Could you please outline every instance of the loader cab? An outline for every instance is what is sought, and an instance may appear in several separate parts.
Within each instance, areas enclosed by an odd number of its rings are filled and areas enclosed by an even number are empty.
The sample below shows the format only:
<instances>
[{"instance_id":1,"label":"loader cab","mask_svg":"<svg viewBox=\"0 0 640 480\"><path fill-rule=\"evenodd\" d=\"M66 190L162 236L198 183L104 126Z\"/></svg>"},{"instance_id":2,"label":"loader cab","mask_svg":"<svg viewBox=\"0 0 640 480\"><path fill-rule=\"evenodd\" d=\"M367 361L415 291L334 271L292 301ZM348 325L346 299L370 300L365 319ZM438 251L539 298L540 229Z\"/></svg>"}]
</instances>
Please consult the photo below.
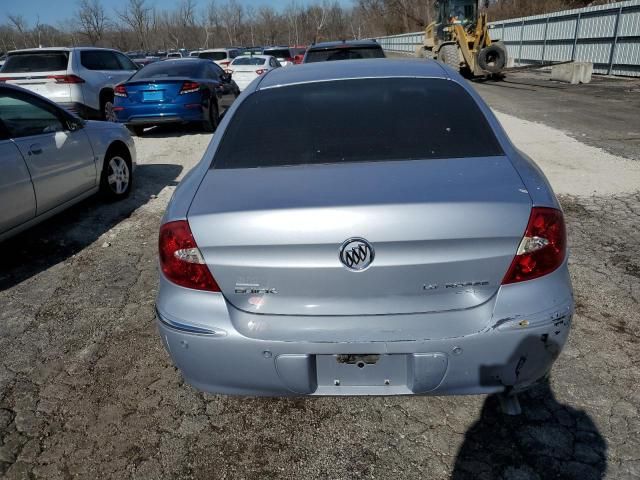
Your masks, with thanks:
<instances>
[{"instance_id":1,"label":"loader cab","mask_svg":"<svg viewBox=\"0 0 640 480\"><path fill-rule=\"evenodd\" d=\"M478 4L477 0L442 0L435 3L437 23L445 26L460 23L464 25L475 22L477 20L478 10Z\"/></svg>"}]
</instances>

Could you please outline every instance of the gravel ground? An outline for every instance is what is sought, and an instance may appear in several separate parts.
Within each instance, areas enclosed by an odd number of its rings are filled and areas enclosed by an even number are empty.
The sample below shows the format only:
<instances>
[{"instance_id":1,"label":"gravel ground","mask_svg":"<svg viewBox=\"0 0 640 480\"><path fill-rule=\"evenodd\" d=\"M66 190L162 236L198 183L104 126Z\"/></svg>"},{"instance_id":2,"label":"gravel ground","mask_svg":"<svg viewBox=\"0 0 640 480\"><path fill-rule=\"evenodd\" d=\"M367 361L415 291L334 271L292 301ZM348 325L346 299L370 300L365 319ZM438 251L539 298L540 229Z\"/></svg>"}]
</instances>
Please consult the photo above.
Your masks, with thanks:
<instances>
[{"instance_id":1,"label":"gravel ground","mask_svg":"<svg viewBox=\"0 0 640 480\"><path fill-rule=\"evenodd\" d=\"M640 293L640 264L635 250L640 243L640 195L625 177L637 178L635 164L582 144L553 129L507 116L499 117L518 144L548 170L566 212L577 309L569 342L556 364L550 381L522 397L523 416L504 417L494 397L424 397L262 399L205 395L185 385L163 349L154 326L153 305L156 288L156 234L162 212L177 181L195 164L210 138L198 132L162 130L137 140L139 159L135 191L127 201L107 205L93 198L2 245L0 264L0 473L5 478L63 479L194 478L198 479L343 478L455 479L640 478L640 362L640 339L637 328ZM582 155L599 155L598 172L576 179L575 166L554 160L570 147L577 163ZM545 142L551 133L555 142Z\"/></svg>"}]
</instances>

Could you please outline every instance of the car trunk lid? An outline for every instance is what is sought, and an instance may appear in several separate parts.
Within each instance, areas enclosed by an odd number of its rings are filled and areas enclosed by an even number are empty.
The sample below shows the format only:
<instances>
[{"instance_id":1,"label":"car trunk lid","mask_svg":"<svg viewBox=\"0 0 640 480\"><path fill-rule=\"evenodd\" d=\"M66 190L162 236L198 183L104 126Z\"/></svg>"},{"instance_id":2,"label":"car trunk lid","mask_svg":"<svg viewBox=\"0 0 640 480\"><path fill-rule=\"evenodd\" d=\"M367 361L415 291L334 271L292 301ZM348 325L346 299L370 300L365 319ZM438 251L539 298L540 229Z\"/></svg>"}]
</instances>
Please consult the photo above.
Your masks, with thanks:
<instances>
[{"instance_id":1,"label":"car trunk lid","mask_svg":"<svg viewBox=\"0 0 640 480\"><path fill-rule=\"evenodd\" d=\"M433 312L472 308L485 302L495 294L516 251L527 223L531 206L530 197L507 157L490 157L318 165L260 168L208 170L187 214L191 229L207 263L227 300L240 309L256 313L294 315L365 315ZM375 255L369 267L362 271L351 271L340 261L341 246L353 237L364 239L372 246Z\"/></svg>"},{"instance_id":2,"label":"car trunk lid","mask_svg":"<svg viewBox=\"0 0 640 480\"><path fill-rule=\"evenodd\" d=\"M169 103L175 101L179 94L184 83L193 81L186 78L176 77L152 81L144 80L129 82L125 84L126 91L130 102L146 104L149 103Z\"/></svg>"}]
</instances>

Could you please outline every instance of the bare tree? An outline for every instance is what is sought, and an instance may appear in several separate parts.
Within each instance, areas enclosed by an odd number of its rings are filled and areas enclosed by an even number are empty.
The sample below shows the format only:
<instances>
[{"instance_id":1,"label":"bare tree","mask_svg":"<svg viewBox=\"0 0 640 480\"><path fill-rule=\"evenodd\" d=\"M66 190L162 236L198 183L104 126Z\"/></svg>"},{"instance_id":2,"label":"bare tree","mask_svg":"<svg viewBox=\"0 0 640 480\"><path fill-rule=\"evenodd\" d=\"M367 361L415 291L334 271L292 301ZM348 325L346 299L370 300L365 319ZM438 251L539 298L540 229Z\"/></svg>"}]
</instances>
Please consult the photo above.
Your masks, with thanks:
<instances>
[{"instance_id":1,"label":"bare tree","mask_svg":"<svg viewBox=\"0 0 640 480\"><path fill-rule=\"evenodd\" d=\"M28 26L25 19L22 15L16 15L8 14L7 17L10 23L15 29L21 39L23 48L27 48L29 46L28 31Z\"/></svg>"},{"instance_id":2,"label":"bare tree","mask_svg":"<svg viewBox=\"0 0 640 480\"><path fill-rule=\"evenodd\" d=\"M153 8L147 5L146 0L128 0L128 4L123 11L116 11L116 14L122 22L126 24L136 35L138 42L138 48L148 50L148 36L151 29L153 14Z\"/></svg>"},{"instance_id":3,"label":"bare tree","mask_svg":"<svg viewBox=\"0 0 640 480\"><path fill-rule=\"evenodd\" d=\"M244 8L235 0L228 0L230 1L221 7L219 12L222 24L226 30L230 46L235 45L238 39L240 27L241 27L244 14Z\"/></svg>"},{"instance_id":4,"label":"bare tree","mask_svg":"<svg viewBox=\"0 0 640 480\"><path fill-rule=\"evenodd\" d=\"M77 15L81 34L87 37L91 45L96 45L102 40L107 23L105 11L99 0L79 0Z\"/></svg>"}]
</instances>

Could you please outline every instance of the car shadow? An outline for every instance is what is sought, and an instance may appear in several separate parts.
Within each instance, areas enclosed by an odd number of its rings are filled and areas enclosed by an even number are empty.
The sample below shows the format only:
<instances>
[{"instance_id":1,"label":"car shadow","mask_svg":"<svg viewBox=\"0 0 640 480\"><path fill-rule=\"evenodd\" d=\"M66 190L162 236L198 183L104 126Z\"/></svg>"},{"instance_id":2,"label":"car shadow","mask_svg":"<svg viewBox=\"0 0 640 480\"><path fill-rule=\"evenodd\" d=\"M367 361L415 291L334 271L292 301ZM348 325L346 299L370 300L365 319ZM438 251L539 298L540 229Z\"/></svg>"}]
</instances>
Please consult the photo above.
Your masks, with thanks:
<instances>
[{"instance_id":1,"label":"car shadow","mask_svg":"<svg viewBox=\"0 0 640 480\"><path fill-rule=\"evenodd\" d=\"M177 179L182 170L182 166L170 164L151 164L149 165L138 165L134 173L134 182L132 191L128 198L118 202L110 203L104 201L100 195L95 195L2 243L0 250L0 291L5 290L63 261L79 252L121 221L130 216L136 209L150 201L166 186L177 185Z\"/></svg>"},{"instance_id":2,"label":"car shadow","mask_svg":"<svg viewBox=\"0 0 640 480\"><path fill-rule=\"evenodd\" d=\"M486 398L479 417L467 431L462 445L457 454L452 475L452 480L481 479L544 479L549 478L585 480L603 478L607 469L607 443L588 414L558 401L552 391L548 378L540 369L549 364L544 361L557 357L561 347L544 335L525 338L518 346L505 366L483 366L480 371L481 381L484 385L494 385L498 382L508 387L519 379L531 380L542 376L542 380L529 389L519 395L522 413L518 415L508 415L503 412L498 394Z\"/></svg>"}]
</instances>

